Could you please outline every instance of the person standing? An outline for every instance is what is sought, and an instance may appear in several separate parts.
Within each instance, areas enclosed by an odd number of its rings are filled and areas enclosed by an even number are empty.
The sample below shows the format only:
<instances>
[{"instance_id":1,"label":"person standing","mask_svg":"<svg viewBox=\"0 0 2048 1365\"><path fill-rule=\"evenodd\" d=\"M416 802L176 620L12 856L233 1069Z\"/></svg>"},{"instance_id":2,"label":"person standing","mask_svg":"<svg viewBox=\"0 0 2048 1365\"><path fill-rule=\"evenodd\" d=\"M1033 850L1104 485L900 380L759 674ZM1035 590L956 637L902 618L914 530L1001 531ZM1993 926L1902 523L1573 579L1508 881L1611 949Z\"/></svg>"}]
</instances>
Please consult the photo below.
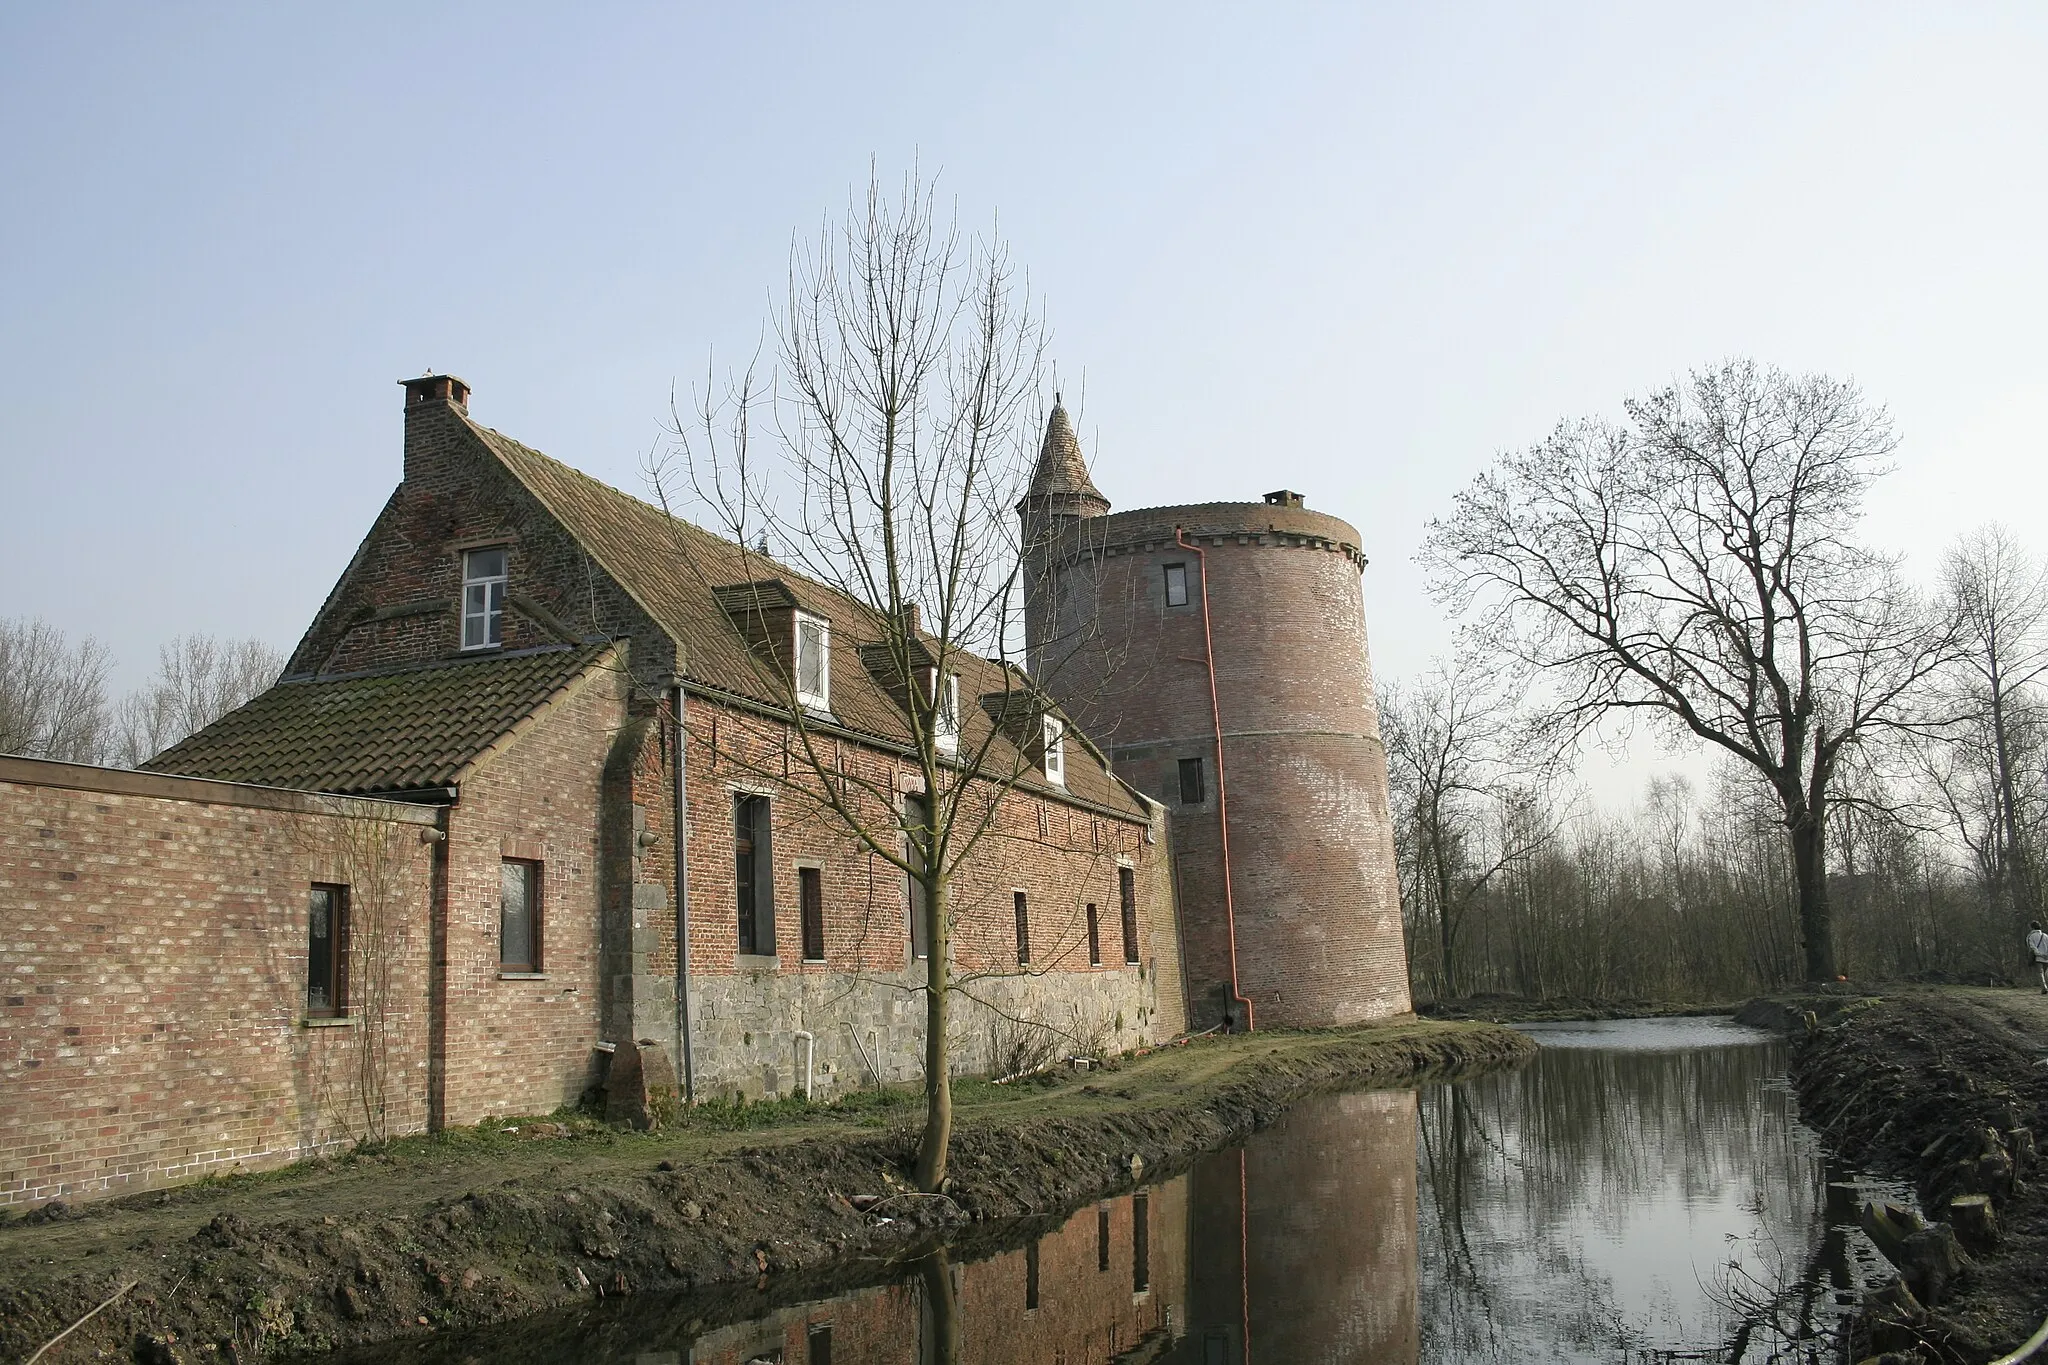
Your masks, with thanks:
<instances>
[{"instance_id":1,"label":"person standing","mask_svg":"<svg viewBox=\"0 0 2048 1365\"><path fill-rule=\"evenodd\" d=\"M2026 939L2026 943L2032 954L2033 960L2039 974L2042 993L2048 995L2048 933L2039 921L2032 921Z\"/></svg>"}]
</instances>

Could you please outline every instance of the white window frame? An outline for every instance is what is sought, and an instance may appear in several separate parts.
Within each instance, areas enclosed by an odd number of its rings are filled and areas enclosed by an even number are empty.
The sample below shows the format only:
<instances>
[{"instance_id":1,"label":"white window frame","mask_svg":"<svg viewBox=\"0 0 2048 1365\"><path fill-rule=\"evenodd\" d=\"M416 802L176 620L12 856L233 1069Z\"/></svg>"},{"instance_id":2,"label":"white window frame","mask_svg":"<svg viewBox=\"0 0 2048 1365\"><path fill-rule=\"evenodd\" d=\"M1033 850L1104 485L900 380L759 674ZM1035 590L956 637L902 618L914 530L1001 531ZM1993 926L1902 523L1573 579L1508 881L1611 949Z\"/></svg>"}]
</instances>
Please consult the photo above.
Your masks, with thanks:
<instances>
[{"instance_id":1,"label":"white window frame","mask_svg":"<svg viewBox=\"0 0 2048 1365\"><path fill-rule=\"evenodd\" d=\"M830 710L831 656L830 622L824 618L798 611L793 613L792 632L792 681L799 705L819 710ZM819 669L820 689L814 692L804 687L803 639L806 625L813 625L817 628L819 645Z\"/></svg>"},{"instance_id":2,"label":"white window frame","mask_svg":"<svg viewBox=\"0 0 2048 1365\"><path fill-rule=\"evenodd\" d=\"M462 569L463 574L461 632L462 649L466 651L501 648L503 640L503 616L509 576L509 555L504 547L482 547L463 552ZM473 574L471 566L476 557L485 554L498 554L504 567L495 575ZM474 587L483 590L483 604L481 611L472 611L471 592ZM481 638L472 640L472 623L477 623Z\"/></svg>"},{"instance_id":3,"label":"white window frame","mask_svg":"<svg viewBox=\"0 0 2048 1365\"><path fill-rule=\"evenodd\" d=\"M933 674L936 693L932 719L934 743L938 752L950 756L957 755L960 738L960 720L958 691L959 677L954 673L941 674Z\"/></svg>"},{"instance_id":4,"label":"white window frame","mask_svg":"<svg viewBox=\"0 0 2048 1365\"><path fill-rule=\"evenodd\" d=\"M1054 785L1065 787L1064 739L1065 723L1056 717L1043 717L1041 769L1047 781Z\"/></svg>"}]
</instances>

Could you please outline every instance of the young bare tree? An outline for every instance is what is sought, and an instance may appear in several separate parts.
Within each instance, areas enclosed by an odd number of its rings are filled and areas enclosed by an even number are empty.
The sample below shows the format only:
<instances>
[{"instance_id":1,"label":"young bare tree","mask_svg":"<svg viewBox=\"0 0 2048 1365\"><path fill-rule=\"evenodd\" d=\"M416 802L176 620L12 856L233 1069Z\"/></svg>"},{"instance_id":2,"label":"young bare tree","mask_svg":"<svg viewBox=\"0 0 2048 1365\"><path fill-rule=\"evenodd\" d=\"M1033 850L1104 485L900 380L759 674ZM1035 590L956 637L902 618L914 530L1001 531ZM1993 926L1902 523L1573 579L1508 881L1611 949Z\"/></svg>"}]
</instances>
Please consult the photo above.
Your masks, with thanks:
<instances>
[{"instance_id":1,"label":"young bare tree","mask_svg":"<svg viewBox=\"0 0 2048 1365\"><path fill-rule=\"evenodd\" d=\"M912 173L893 202L874 178L840 221L793 250L787 294L775 322L773 379L752 368L676 417L674 447L647 472L665 510L686 496L706 508L729 545L679 556L742 622L774 611L784 563L852 605L857 619L832 621L832 650L851 648L897 700L905 733L901 761L871 762L815 705L821 685L801 644L787 654L759 646L749 654L762 683L779 701L789 736L778 753L739 758L752 776L841 824L872 860L908 879L924 968L926 1117L914 1169L919 1188L935 1192L944 1181L950 1136L952 997L977 979L953 960L975 852L995 837L1003 804L1056 740L1063 721L1015 662L1019 527L1012 510L1025 488L1040 412L1044 326L998 235L968 238L938 210L932 184Z\"/></svg>"},{"instance_id":2,"label":"young bare tree","mask_svg":"<svg viewBox=\"0 0 2048 1365\"><path fill-rule=\"evenodd\" d=\"M0 753L87 763L100 762L108 747L108 709L104 684L113 660L103 644L88 636L72 644L59 629L41 620L0 618Z\"/></svg>"},{"instance_id":3,"label":"young bare tree","mask_svg":"<svg viewBox=\"0 0 2048 1365\"><path fill-rule=\"evenodd\" d=\"M1604 720L1636 718L1707 743L1751 767L1771 786L1789 838L1806 976L1815 982L1836 976L1825 853L1830 788L1845 752L1881 731L1912 724L1926 682L1952 655L1954 632L1934 622L1899 576L1896 564L1854 538L1863 496L1896 444L1889 418L1848 383L1735 360L1626 404L1626 421L1568 420L1534 448L1505 455L1458 496L1453 513L1432 524L1424 553L1438 598L1469 614L1473 642L1545 677L1552 686L1551 724L1562 736L1581 737Z\"/></svg>"},{"instance_id":4,"label":"young bare tree","mask_svg":"<svg viewBox=\"0 0 2048 1365\"><path fill-rule=\"evenodd\" d=\"M2037 917L2040 901L2028 817L2032 794L2020 773L2034 731L2038 729L2036 689L2048 671L2048 568L2034 561L2006 527L1993 523L1961 538L1944 556L1942 608L1962 630L1955 672L1964 732L1956 741L1957 756L1973 755L1993 808L1979 856L1992 893L2008 904L2019 922ZM1961 800L1961 793L1944 783L1944 794Z\"/></svg>"},{"instance_id":5,"label":"young bare tree","mask_svg":"<svg viewBox=\"0 0 2048 1365\"><path fill-rule=\"evenodd\" d=\"M122 766L136 766L229 713L272 685L284 666L284 655L258 639L220 640L205 633L177 637L160 647L158 672L147 685L123 699L118 711L118 760Z\"/></svg>"},{"instance_id":6,"label":"young bare tree","mask_svg":"<svg viewBox=\"0 0 2048 1365\"><path fill-rule=\"evenodd\" d=\"M1411 916L1418 934L1432 924L1436 930L1434 995L1439 999L1455 998L1462 986L1457 968L1459 939L1471 912L1499 876L1549 843L1559 827L1549 795L1553 767L1528 740L1527 729L1511 698L1474 659L1446 662L1440 660L1412 686L1391 685L1382 691L1379 705Z\"/></svg>"}]
</instances>

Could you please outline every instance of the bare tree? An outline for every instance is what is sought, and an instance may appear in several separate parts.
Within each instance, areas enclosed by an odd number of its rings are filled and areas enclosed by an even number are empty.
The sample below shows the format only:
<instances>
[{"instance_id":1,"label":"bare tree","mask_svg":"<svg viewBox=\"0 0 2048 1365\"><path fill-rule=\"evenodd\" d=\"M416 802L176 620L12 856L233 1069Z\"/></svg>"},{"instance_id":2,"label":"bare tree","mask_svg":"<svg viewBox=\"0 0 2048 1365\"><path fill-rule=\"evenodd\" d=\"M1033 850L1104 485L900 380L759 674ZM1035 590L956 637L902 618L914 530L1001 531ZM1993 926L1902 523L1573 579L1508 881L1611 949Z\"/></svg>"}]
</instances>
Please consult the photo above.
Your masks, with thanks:
<instances>
[{"instance_id":1,"label":"bare tree","mask_svg":"<svg viewBox=\"0 0 2048 1365\"><path fill-rule=\"evenodd\" d=\"M73 645L59 629L39 619L0 619L0 753L87 763L100 762L108 747L108 708L104 686L112 660L105 647L89 635Z\"/></svg>"},{"instance_id":2,"label":"bare tree","mask_svg":"<svg viewBox=\"0 0 2048 1365\"><path fill-rule=\"evenodd\" d=\"M1561 735L1582 736L1607 719L1637 717L1714 746L1755 770L1771 787L1789 837L1806 976L1817 981L1835 977L1825 849L1831 783L1845 752L1882 730L1909 724L1925 683L1951 656L1954 632L1935 627L1890 560L1860 545L1854 534L1864 494L1896 444L1889 416L1866 405L1854 385L1735 360L1626 404L1626 421L1570 420L1529 450L1507 454L1458 496L1453 514L1432 524L1424 553L1439 598L1470 614L1473 640L1546 677L1554 688L1553 724Z\"/></svg>"},{"instance_id":3,"label":"bare tree","mask_svg":"<svg viewBox=\"0 0 2048 1365\"><path fill-rule=\"evenodd\" d=\"M220 640L205 633L178 636L160 647L158 672L145 687L123 699L118 711L119 761L123 766L136 766L229 713L272 685L284 666L284 655L258 639Z\"/></svg>"},{"instance_id":4,"label":"bare tree","mask_svg":"<svg viewBox=\"0 0 2048 1365\"><path fill-rule=\"evenodd\" d=\"M1436 999L1456 998L1461 986L1456 965L1460 934L1471 911L1500 874L1550 842L1558 825L1548 795L1552 766L1529 741L1527 728L1510 695L1473 659L1439 661L1416 684L1384 688L1379 704L1406 876L1410 914L1419 933L1432 923L1436 931Z\"/></svg>"},{"instance_id":5,"label":"bare tree","mask_svg":"<svg viewBox=\"0 0 2048 1365\"><path fill-rule=\"evenodd\" d=\"M2039 893L2026 812L2032 793L2019 775L2031 731L2038 729L2036 687L2048 672L2048 568L2035 562L2006 527L1992 523L1962 538L1944 556L1942 606L1962 632L1955 672L1960 681L1959 707L1968 733L1960 738L1960 750L1974 751L1994 808L1980 858L1994 894L2002 897L2021 920L2038 913Z\"/></svg>"},{"instance_id":6,"label":"bare tree","mask_svg":"<svg viewBox=\"0 0 2048 1365\"><path fill-rule=\"evenodd\" d=\"M735 621L774 612L779 559L852 605L857 620L833 622L834 650L851 647L897 701L905 730L903 759L878 762L841 740L810 699L819 684L803 676L802 649L754 648L749 657L788 725L788 741L750 761L749 774L842 825L874 861L908 878L924 961L926 1115L914 1178L928 1192L944 1182L952 1119L950 1061L953 992L972 993L979 974L956 963L955 936L974 891L973 855L996 837L1014 786L1035 768L1062 719L1015 663L1019 526L1012 513L1029 473L1046 334L999 236L968 238L938 212L932 185L912 173L893 203L877 181L811 244L793 247L788 291L775 323L773 379L754 369L703 393L690 416L676 415L673 448L647 471L665 509L686 494L705 507L731 544L722 552L695 546L680 559L721 589ZM724 585L741 584L755 600L735 600Z\"/></svg>"}]
</instances>

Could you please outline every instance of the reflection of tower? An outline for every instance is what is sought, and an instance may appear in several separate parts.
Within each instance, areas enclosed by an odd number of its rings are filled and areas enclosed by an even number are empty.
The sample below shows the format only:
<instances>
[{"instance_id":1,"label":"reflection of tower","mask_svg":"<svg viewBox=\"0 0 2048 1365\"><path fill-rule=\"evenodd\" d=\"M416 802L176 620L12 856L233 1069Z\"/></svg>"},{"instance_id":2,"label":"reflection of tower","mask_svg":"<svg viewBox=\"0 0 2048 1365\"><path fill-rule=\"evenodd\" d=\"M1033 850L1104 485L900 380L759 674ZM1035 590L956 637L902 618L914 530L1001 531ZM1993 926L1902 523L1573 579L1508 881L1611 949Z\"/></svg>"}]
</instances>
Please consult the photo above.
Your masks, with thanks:
<instances>
[{"instance_id":1,"label":"reflection of tower","mask_svg":"<svg viewBox=\"0 0 2048 1365\"><path fill-rule=\"evenodd\" d=\"M1199 1026L1227 1016L1233 979L1254 1004L1257 1022L1301 1026L1348 1024L1410 1009L1383 752L1372 689L1359 575L1365 562L1355 529L1283 490L1258 503L1216 503L1115 512L1091 481L1065 409L1055 405L1031 487L1017 509L1023 523L1028 667L1090 737L1106 744L1118 775L1166 804L1171 817L1191 1017Z\"/></svg>"},{"instance_id":2,"label":"reflection of tower","mask_svg":"<svg viewBox=\"0 0 2048 1365\"><path fill-rule=\"evenodd\" d=\"M1198 1164L1191 1175L1189 1244L1203 1249L1190 1266L1188 1336L1172 1365L1240 1365L1281 1361L1415 1362L1419 1351L1415 1092L1354 1093L1306 1105L1239 1151L1215 1155Z\"/></svg>"}]
</instances>

